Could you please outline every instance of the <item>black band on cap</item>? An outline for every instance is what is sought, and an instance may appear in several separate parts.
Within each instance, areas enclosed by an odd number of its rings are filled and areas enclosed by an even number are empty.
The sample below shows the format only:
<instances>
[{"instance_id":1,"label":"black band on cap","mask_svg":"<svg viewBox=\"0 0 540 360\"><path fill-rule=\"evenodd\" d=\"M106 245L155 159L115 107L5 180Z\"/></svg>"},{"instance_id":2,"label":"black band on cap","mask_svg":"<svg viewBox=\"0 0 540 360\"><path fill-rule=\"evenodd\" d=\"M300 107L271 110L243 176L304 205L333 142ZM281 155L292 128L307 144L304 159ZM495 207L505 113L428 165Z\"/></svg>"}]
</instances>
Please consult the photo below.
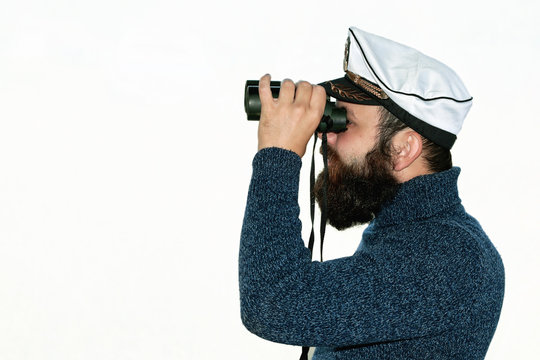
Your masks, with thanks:
<instances>
[{"instance_id":1,"label":"black band on cap","mask_svg":"<svg viewBox=\"0 0 540 360\"><path fill-rule=\"evenodd\" d=\"M457 139L456 135L449 132L433 126L417 118L402 108L389 98L390 99L382 100L378 99L379 104L385 108L391 113L408 126L426 138L448 150L450 150Z\"/></svg>"}]
</instances>

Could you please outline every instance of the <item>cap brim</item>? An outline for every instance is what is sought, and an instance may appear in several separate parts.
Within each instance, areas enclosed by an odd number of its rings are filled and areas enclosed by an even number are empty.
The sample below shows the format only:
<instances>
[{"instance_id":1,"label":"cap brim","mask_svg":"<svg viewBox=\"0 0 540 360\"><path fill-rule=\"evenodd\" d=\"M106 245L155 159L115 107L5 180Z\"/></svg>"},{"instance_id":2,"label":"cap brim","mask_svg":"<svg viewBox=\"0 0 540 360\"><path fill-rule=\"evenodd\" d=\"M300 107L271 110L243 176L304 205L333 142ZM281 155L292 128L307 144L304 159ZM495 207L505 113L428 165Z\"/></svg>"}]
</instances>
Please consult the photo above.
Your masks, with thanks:
<instances>
[{"instance_id":1,"label":"cap brim","mask_svg":"<svg viewBox=\"0 0 540 360\"><path fill-rule=\"evenodd\" d=\"M367 105L380 105L380 102L376 100L373 96L358 86L354 84L351 80L346 77L326 81L320 84L325 90L328 96L330 96L338 100L351 103Z\"/></svg>"}]
</instances>

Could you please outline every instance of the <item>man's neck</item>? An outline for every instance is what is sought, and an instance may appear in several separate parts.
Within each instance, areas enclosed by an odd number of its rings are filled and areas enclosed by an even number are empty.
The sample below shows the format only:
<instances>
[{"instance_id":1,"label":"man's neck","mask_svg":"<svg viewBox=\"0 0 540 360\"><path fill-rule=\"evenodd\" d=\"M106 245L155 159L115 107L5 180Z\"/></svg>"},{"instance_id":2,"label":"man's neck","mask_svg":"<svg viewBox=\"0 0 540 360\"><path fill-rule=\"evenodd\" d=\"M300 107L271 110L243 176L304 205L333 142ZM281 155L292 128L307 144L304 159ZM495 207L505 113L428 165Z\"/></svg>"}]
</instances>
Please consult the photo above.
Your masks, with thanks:
<instances>
[{"instance_id":1,"label":"man's neck","mask_svg":"<svg viewBox=\"0 0 540 360\"><path fill-rule=\"evenodd\" d=\"M399 183L403 183L408 181L418 176L431 174L434 171L430 171L425 163L423 157L419 157L412 163L407 167L399 171L394 171L394 176Z\"/></svg>"}]
</instances>

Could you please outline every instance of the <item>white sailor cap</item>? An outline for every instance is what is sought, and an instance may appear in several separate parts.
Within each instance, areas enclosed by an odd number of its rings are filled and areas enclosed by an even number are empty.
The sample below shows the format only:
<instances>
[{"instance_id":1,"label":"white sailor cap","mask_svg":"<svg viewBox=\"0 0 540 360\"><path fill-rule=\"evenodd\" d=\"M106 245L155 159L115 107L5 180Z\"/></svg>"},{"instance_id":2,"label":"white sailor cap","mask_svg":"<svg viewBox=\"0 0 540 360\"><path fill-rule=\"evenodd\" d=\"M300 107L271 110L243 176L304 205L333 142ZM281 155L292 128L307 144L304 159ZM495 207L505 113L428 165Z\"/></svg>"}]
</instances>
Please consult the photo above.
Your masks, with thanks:
<instances>
[{"instance_id":1,"label":"white sailor cap","mask_svg":"<svg viewBox=\"0 0 540 360\"><path fill-rule=\"evenodd\" d=\"M347 39L344 62L345 77L321 83L328 95L342 101L370 105L381 105L410 127L426 138L450 150L472 104L472 98L456 73L446 65L412 48L376 35L351 27Z\"/></svg>"}]
</instances>

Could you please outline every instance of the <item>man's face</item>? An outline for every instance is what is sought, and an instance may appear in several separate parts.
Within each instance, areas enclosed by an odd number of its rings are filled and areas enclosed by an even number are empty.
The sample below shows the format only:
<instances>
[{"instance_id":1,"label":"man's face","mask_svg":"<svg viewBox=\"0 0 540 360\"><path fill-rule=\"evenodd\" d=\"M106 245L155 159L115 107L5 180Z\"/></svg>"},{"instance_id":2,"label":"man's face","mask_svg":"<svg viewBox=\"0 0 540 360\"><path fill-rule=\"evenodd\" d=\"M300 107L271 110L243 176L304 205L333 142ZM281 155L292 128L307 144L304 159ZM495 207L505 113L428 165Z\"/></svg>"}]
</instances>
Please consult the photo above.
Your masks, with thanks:
<instances>
[{"instance_id":1,"label":"man's face","mask_svg":"<svg viewBox=\"0 0 540 360\"><path fill-rule=\"evenodd\" d=\"M340 231L352 226L369 222L381 209L384 204L392 199L399 188L399 184L392 174L392 162L390 157L379 151L378 140L379 107L338 102L338 106L347 109L347 117L350 123L346 132L335 134L328 134L328 163L329 179L327 189L327 211L329 223ZM317 201L321 205L326 182L322 172L317 178L314 191Z\"/></svg>"},{"instance_id":2,"label":"man's face","mask_svg":"<svg viewBox=\"0 0 540 360\"><path fill-rule=\"evenodd\" d=\"M348 123L346 132L340 133L331 133L327 134L328 144L345 163L351 164L363 159L370 150L374 147L378 140L379 106L367 105L361 105L339 101L335 104L338 108L342 108L346 110Z\"/></svg>"}]
</instances>

